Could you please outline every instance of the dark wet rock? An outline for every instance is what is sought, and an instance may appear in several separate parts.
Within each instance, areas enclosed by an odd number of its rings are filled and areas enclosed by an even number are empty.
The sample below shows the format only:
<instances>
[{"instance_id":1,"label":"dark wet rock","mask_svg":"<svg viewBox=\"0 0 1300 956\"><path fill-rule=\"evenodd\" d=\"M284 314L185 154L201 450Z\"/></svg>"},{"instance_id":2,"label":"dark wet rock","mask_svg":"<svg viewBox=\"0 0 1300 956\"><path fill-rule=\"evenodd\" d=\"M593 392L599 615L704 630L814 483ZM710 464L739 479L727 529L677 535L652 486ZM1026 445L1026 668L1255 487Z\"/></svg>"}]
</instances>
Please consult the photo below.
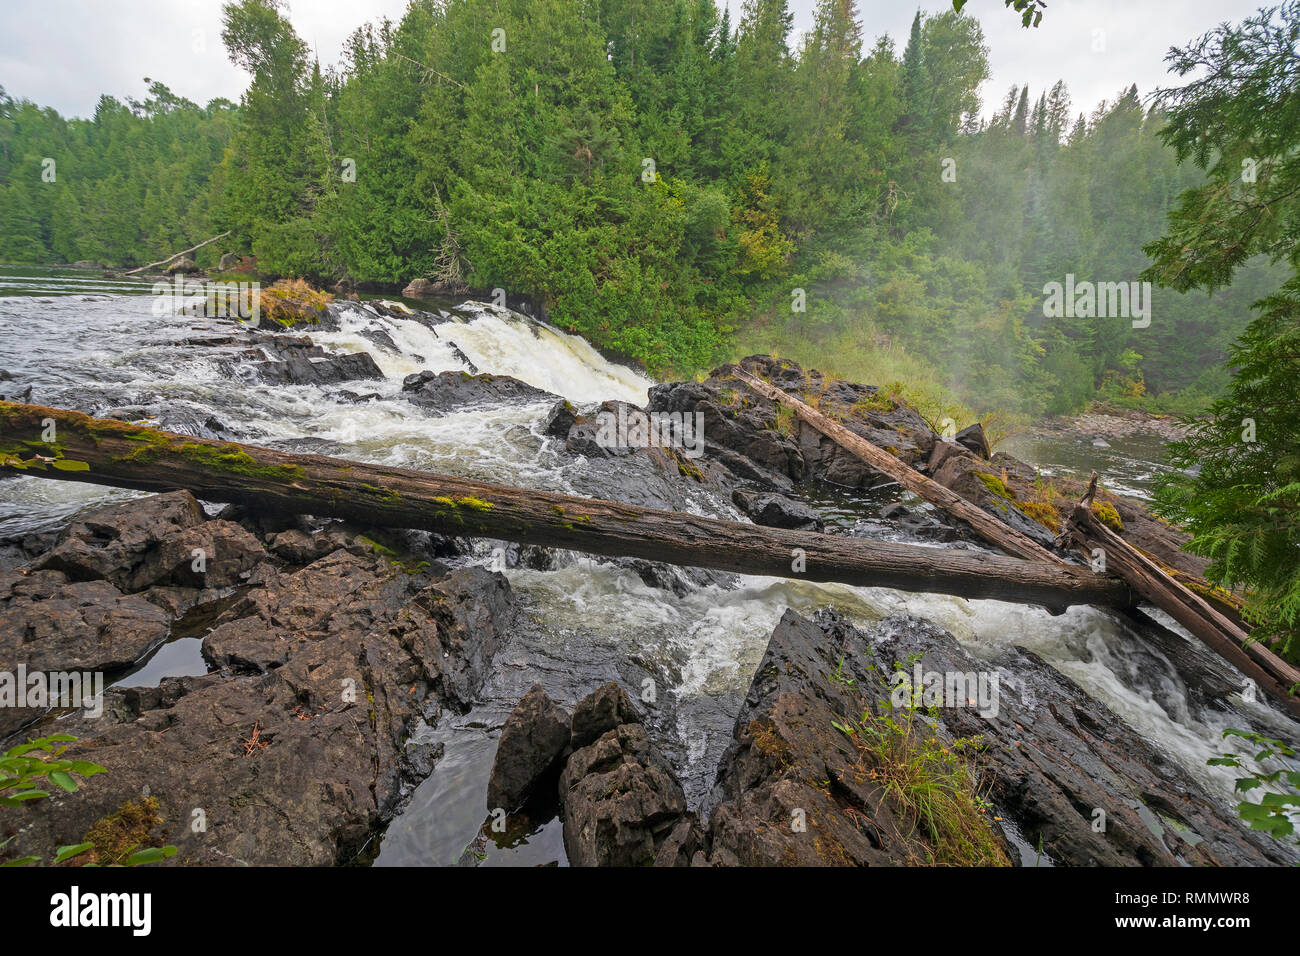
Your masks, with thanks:
<instances>
[{"instance_id":1,"label":"dark wet rock","mask_svg":"<svg viewBox=\"0 0 1300 956\"><path fill-rule=\"evenodd\" d=\"M341 390L334 395L338 400L353 404L359 404L381 399L383 397L377 392L371 392L362 394L346 390Z\"/></svg>"},{"instance_id":2,"label":"dark wet rock","mask_svg":"<svg viewBox=\"0 0 1300 956\"><path fill-rule=\"evenodd\" d=\"M228 430L226 424L200 406L182 402L167 402L147 405L134 404L112 409L99 410L95 412L96 417L108 418L126 422L142 422L152 427L178 434L220 440L227 438Z\"/></svg>"},{"instance_id":3,"label":"dark wet rock","mask_svg":"<svg viewBox=\"0 0 1300 956\"><path fill-rule=\"evenodd\" d=\"M487 806L490 813L497 808L513 811L522 805L531 794L542 787L554 774L570 742L570 717L552 701L540 684L534 684L512 712L502 729L487 789Z\"/></svg>"},{"instance_id":4,"label":"dark wet rock","mask_svg":"<svg viewBox=\"0 0 1300 956\"><path fill-rule=\"evenodd\" d=\"M125 594L108 581L70 581L66 575L53 569L27 573L10 571L0 576L0 660L24 663L32 670L70 670L111 671L132 664L167 636L172 616L141 595Z\"/></svg>"},{"instance_id":5,"label":"dark wet rock","mask_svg":"<svg viewBox=\"0 0 1300 956\"><path fill-rule=\"evenodd\" d=\"M485 374L473 375L466 372L449 371L440 373L423 371L406 377L403 381L403 395L415 404L434 411L445 413L478 406L539 401L555 396L510 376Z\"/></svg>"},{"instance_id":6,"label":"dark wet rock","mask_svg":"<svg viewBox=\"0 0 1300 956\"><path fill-rule=\"evenodd\" d=\"M1050 550L1056 549L1057 534L1028 515L1013 501L1000 499L994 495L983 502L982 506L1012 528Z\"/></svg>"},{"instance_id":7,"label":"dark wet rock","mask_svg":"<svg viewBox=\"0 0 1300 956\"><path fill-rule=\"evenodd\" d=\"M7 384L0 385L0 401L5 401L19 403L30 403L32 399L33 388L31 384L23 386L16 382L11 382L11 377L6 372L6 378L0 381Z\"/></svg>"},{"instance_id":8,"label":"dark wet rock","mask_svg":"<svg viewBox=\"0 0 1300 956\"><path fill-rule=\"evenodd\" d=\"M347 548L351 542L350 538L339 530L331 529L314 534L295 527L275 533L268 541L268 549L290 565L304 565L309 564L341 548Z\"/></svg>"},{"instance_id":9,"label":"dark wet rock","mask_svg":"<svg viewBox=\"0 0 1300 956\"><path fill-rule=\"evenodd\" d=\"M323 522L314 522L305 516L293 515L282 512L265 512L253 510L242 504L227 504L214 514L213 518L238 524L262 540L267 541L277 533L292 528L296 528L308 533L315 532L324 526Z\"/></svg>"},{"instance_id":10,"label":"dark wet rock","mask_svg":"<svg viewBox=\"0 0 1300 956\"><path fill-rule=\"evenodd\" d=\"M972 453L964 446L949 440L939 440L934 443L932 451L925 468L931 477L936 477L946 463L951 459L965 456L969 457Z\"/></svg>"},{"instance_id":11,"label":"dark wet rock","mask_svg":"<svg viewBox=\"0 0 1300 956\"><path fill-rule=\"evenodd\" d=\"M360 330L358 334L390 354L401 355L403 350L395 343L388 332L381 328L375 327Z\"/></svg>"},{"instance_id":12,"label":"dark wet rock","mask_svg":"<svg viewBox=\"0 0 1300 956\"><path fill-rule=\"evenodd\" d=\"M0 537L0 571L7 571L23 565L53 547L58 537L58 531L43 531Z\"/></svg>"},{"instance_id":13,"label":"dark wet rock","mask_svg":"<svg viewBox=\"0 0 1300 956\"><path fill-rule=\"evenodd\" d=\"M629 403L610 401L602 404L591 414L576 414L567 429L564 448L567 454L599 461L598 465L576 469L572 475L573 492L580 495L664 510L698 512L700 492L708 492L713 507L724 516L734 517L726 504L735 479L717 459L707 456L695 459L683 447L644 446L644 442L628 440L626 414L644 414ZM558 405L551 410L558 417L551 426L554 433L563 431L568 412ZM621 409L624 413L623 424L618 420Z\"/></svg>"},{"instance_id":14,"label":"dark wet rock","mask_svg":"<svg viewBox=\"0 0 1300 956\"><path fill-rule=\"evenodd\" d=\"M368 353L361 352L315 358L297 356L278 361L259 363L254 367L262 383L274 385L327 385L356 380L378 380L384 377L379 367Z\"/></svg>"},{"instance_id":15,"label":"dark wet rock","mask_svg":"<svg viewBox=\"0 0 1300 956\"><path fill-rule=\"evenodd\" d=\"M143 406L127 406L119 408L104 410L97 413L97 417L126 422L139 421L151 418L151 410Z\"/></svg>"},{"instance_id":16,"label":"dark wet rock","mask_svg":"<svg viewBox=\"0 0 1300 956\"><path fill-rule=\"evenodd\" d=\"M850 646L788 610L773 634L735 724L735 740L723 756L710 810L708 863L727 866L780 865L890 865L924 860L924 844L912 835L914 827L888 800L883 785L864 771L857 747L831 723L860 716L864 708L858 686L830 679L842 657L848 662L870 653L865 640Z\"/></svg>"},{"instance_id":17,"label":"dark wet rock","mask_svg":"<svg viewBox=\"0 0 1300 956\"><path fill-rule=\"evenodd\" d=\"M641 724L622 724L570 756L560 780L565 849L571 866L640 866L654 864L660 848L687 814L685 797L671 770L652 747Z\"/></svg>"},{"instance_id":18,"label":"dark wet rock","mask_svg":"<svg viewBox=\"0 0 1300 956\"><path fill-rule=\"evenodd\" d=\"M383 378L382 372L368 353L335 354L317 345L309 337L291 334L283 327L273 322L265 322L255 330L245 330L242 335L186 339L186 344L205 346L240 346L244 351L236 358L220 358L217 364L224 374L239 378L252 378L267 384L310 384L325 385L354 380L378 380Z\"/></svg>"},{"instance_id":19,"label":"dark wet rock","mask_svg":"<svg viewBox=\"0 0 1300 956\"><path fill-rule=\"evenodd\" d=\"M647 586L671 592L680 598L703 587L717 587L724 590L734 588L739 580L736 575L711 569L686 567L636 558L601 559L606 563L631 571Z\"/></svg>"},{"instance_id":20,"label":"dark wet rock","mask_svg":"<svg viewBox=\"0 0 1300 956\"><path fill-rule=\"evenodd\" d=\"M447 341L453 356L472 374L479 375L479 369L459 347L453 342Z\"/></svg>"},{"instance_id":21,"label":"dark wet rock","mask_svg":"<svg viewBox=\"0 0 1300 956\"><path fill-rule=\"evenodd\" d=\"M62 573L50 570L27 573L16 571L0 573L0 659L7 670L23 664L29 672L110 672L129 666L168 637L172 616L142 596L124 594L107 581L71 581ZM0 706L0 739L44 714L45 707Z\"/></svg>"},{"instance_id":22,"label":"dark wet rock","mask_svg":"<svg viewBox=\"0 0 1300 956\"><path fill-rule=\"evenodd\" d=\"M671 831L659 842L653 865L657 867L684 867L693 865L696 854L701 852L706 842L706 834L694 814L688 814L681 817Z\"/></svg>"},{"instance_id":23,"label":"dark wet rock","mask_svg":"<svg viewBox=\"0 0 1300 956\"><path fill-rule=\"evenodd\" d=\"M990 458L992 454L981 424L977 422L958 432L954 437L955 442L973 452L981 458L986 460Z\"/></svg>"},{"instance_id":24,"label":"dark wet rock","mask_svg":"<svg viewBox=\"0 0 1300 956\"><path fill-rule=\"evenodd\" d=\"M179 586L156 586L141 592L141 596L164 611L173 621L181 617L196 606L217 600L226 589L208 589Z\"/></svg>"},{"instance_id":25,"label":"dark wet rock","mask_svg":"<svg viewBox=\"0 0 1300 956\"><path fill-rule=\"evenodd\" d=\"M572 866L596 866L684 865L700 841L693 814L688 812L684 793L671 768L650 742L623 689L611 681L578 704L574 712L573 752L569 755L559 782L565 849Z\"/></svg>"},{"instance_id":26,"label":"dark wet rock","mask_svg":"<svg viewBox=\"0 0 1300 956\"><path fill-rule=\"evenodd\" d=\"M783 491L800 482L819 480L846 487L865 488L888 482L887 478L809 426L779 411L774 402L756 393L733 375L734 365L716 368L705 381L660 384L650 390L649 410L703 414L705 445L708 456L727 468L737 478L764 483ZM913 408L868 386L829 380L816 371L805 371L792 362L751 355L739 365L747 371L818 405L823 412L840 420L844 426L917 468L929 457L935 441L933 432Z\"/></svg>"},{"instance_id":27,"label":"dark wet rock","mask_svg":"<svg viewBox=\"0 0 1300 956\"><path fill-rule=\"evenodd\" d=\"M530 570L543 571L555 570L557 563L555 550L538 545L524 545L512 542L501 541L494 543L494 549L499 548L506 568L525 568Z\"/></svg>"},{"instance_id":28,"label":"dark wet rock","mask_svg":"<svg viewBox=\"0 0 1300 956\"><path fill-rule=\"evenodd\" d=\"M891 676L896 672L987 675L997 677L996 712L981 714L978 700L937 707L932 732L945 743L982 736L976 759L990 784L990 799L1031 845L1061 865L1262 865L1282 862L1278 848L1248 831L1166 755L1030 651L1008 647L991 661L974 658L941 628L912 618L889 618L862 632L830 611L808 620L788 610L773 635L736 723L736 740L722 760L710 818L708 860L715 864L903 862L925 860L928 848L916 838L912 825L866 772L848 737L829 728L828 720L890 711ZM1104 833L1093 828L1098 807L1107 815ZM804 833L790 825L800 810L807 825Z\"/></svg>"},{"instance_id":29,"label":"dark wet rock","mask_svg":"<svg viewBox=\"0 0 1300 956\"><path fill-rule=\"evenodd\" d=\"M104 716L93 720L74 714L59 725L78 738L74 757L95 760L110 769L74 793L54 795L32 814L18 837L0 852L7 857L30 853L49 857L57 846L80 841L93 823L144 792L157 798L162 821L157 839L179 846L175 861L190 865L330 865L351 862L437 760L437 747L411 740L416 726L436 724L445 708L465 711L488 673L510 617L509 586L502 577L475 569L433 575L394 568L385 556L338 551L293 575L263 563L254 576L263 579L221 616L225 646L269 666L243 674L236 668L195 678L165 678L157 688L113 688L106 692ZM30 587L58 591L60 575L45 571ZM207 829L195 833L196 811L201 811Z\"/></svg>"},{"instance_id":30,"label":"dark wet rock","mask_svg":"<svg viewBox=\"0 0 1300 956\"><path fill-rule=\"evenodd\" d=\"M54 548L33 562L34 569L59 571L76 581L107 580L124 592L136 592L155 585L222 587L239 583L246 572L266 556L262 544L242 527L229 521L207 519L191 493L182 491L135 500L107 508L72 523L62 532Z\"/></svg>"},{"instance_id":31,"label":"dark wet rock","mask_svg":"<svg viewBox=\"0 0 1300 956\"><path fill-rule=\"evenodd\" d=\"M668 383L651 388L647 408L653 412L669 412L690 415L702 413L706 452L740 478L784 485L802 480L805 475L805 464L793 432L787 434L777 430L777 412L774 403L753 394L741 383L723 383L714 373L707 382Z\"/></svg>"},{"instance_id":32,"label":"dark wet rock","mask_svg":"<svg viewBox=\"0 0 1300 956\"><path fill-rule=\"evenodd\" d=\"M578 418L566 432L566 450L569 454L594 459L631 456L636 449L629 447L626 442L610 441L610 432L602 427L596 416Z\"/></svg>"},{"instance_id":33,"label":"dark wet rock","mask_svg":"<svg viewBox=\"0 0 1300 956\"><path fill-rule=\"evenodd\" d=\"M575 750L586 746L607 732L624 723L640 723L640 717L623 688L617 683L612 681L603 685L576 705L572 717L572 737L571 744Z\"/></svg>"},{"instance_id":34,"label":"dark wet rock","mask_svg":"<svg viewBox=\"0 0 1300 956\"><path fill-rule=\"evenodd\" d=\"M964 531L959 522L948 517L937 509L923 510L919 508L910 508L898 502L887 506L881 510L880 517L915 537L927 540L949 542L963 536Z\"/></svg>"},{"instance_id":35,"label":"dark wet rock","mask_svg":"<svg viewBox=\"0 0 1300 956\"><path fill-rule=\"evenodd\" d=\"M577 412L573 405L566 400L560 400L552 407L547 416L542 433L548 436L567 440L570 430L577 422Z\"/></svg>"},{"instance_id":36,"label":"dark wet rock","mask_svg":"<svg viewBox=\"0 0 1300 956\"><path fill-rule=\"evenodd\" d=\"M367 628L378 617L391 616L402 603L411 582L428 578L424 571L413 574L400 570L377 583L370 565L375 559L388 566L386 556L336 550L300 571L289 573L270 570L220 617L203 642L203 656L213 667L226 667L242 673L264 672L284 665L308 633L350 633ZM452 588L462 595L479 589L485 600L499 591L496 578L479 568L450 572L443 583L422 596L432 607L424 616L431 625L442 612L458 607L441 588ZM479 644L457 655L470 659L470 670L449 669L441 676L449 696L466 703L472 696L474 680L470 675L497 647L488 628ZM419 627L411 627L411 641L427 636ZM434 661L433 647L427 647L425 656ZM397 630L407 630L404 622Z\"/></svg>"},{"instance_id":37,"label":"dark wet rock","mask_svg":"<svg viewBox=\"0 0 1300 956\"><path fill-rule=\"evenodd\" d=\"M803 503L779 494L769 493L754 493L737 490L732 493L732 501L757 524L773 527L822 531L825 523L814 509Z\"/></svg>"},{"instance_id":38,"label":"dark wet rock","mask_svg":"<svg viewBox=\"0 0 1300 956\"><path fill-rule=\"evenodd\" d=\"M942 463L931 477L938 482L1002 520L1007 525L1047 548L1054 549L1058 534L1022 510L1026 502L1033 501L1031 481L1008 473L1005 481L1002 476L1004 469L997 455L992 462L982 461L965 448L957 452L943 452Z\"/></svg>"}]
</instances>

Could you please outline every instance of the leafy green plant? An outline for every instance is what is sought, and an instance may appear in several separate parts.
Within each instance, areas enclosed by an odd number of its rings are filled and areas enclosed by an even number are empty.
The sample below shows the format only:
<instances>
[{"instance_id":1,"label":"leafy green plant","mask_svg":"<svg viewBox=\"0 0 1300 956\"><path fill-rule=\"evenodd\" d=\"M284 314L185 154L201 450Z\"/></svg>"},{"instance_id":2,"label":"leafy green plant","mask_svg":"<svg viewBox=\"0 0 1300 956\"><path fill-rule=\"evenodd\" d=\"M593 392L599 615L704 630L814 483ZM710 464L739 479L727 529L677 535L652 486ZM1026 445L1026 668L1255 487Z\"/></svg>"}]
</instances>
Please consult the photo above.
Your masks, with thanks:
<instances>
[{"instance_id":1,"label":"leafy green plant","mask_svg":"<svg viewBox=\"0 0 1300 956\"><path fill-rule=\"evenodd\" d=\"M1263 736L1257 732L1228 729L1223 732L1224 738L1236 737L1260 748L1253 756L1253 760L1261 769L1250 770L1243 765L1241 755L1230 753L1208 760L1209 765L1243 769L1247 773L1236 781L1236 793L1249 793L1262 790L1257 800L1244 800L1237 805L1238 815L1254 829L1264 831L1276 839L1282 840L1294 835L1296 818L1300 813L1300 771L1282 767L1271 770L1262 769L1264 763L1279 758L1295 758L1296 751L1282 741ZM1300 836L1295 840L1300 846Z\"/></svg>"},{"instance_id":2,"label":"leafy green plant","mask_svg":"<svg viewBox=\"0 0 1300 956\"><path fill-rule=\"evenodd\" d=\"M64 734L46 736L12 748L0 757L0 806L17 807L28 801L48 797L50 792L35 785L46 780L67 792L75 792L79 787L73 775L85 778L107 771L105 767L83 760L72 761L59 759L76 737Z\"/></svg>"},{"instance_id":3,"label":"leafy green plant","mask_svg":"<svg viewBox=\"0 0 1300 956\"><path fill-rule=\"evenodd\" d=\"M78 740L74 735L54 734L13 747L0 756L0 806L21 807L32 801L48 798L51 792L39 785L45 780L66 792L76 792L79 788L77 777L86 778L106 772L106 768L89 761L61 759L70 744ZM138 844L125 853L121 865L134 866L158 861L176 855L176 846L138 848ZM95 842L83 842L57 848L50 865L60 864L97 848ZM0 866L20 866L41 862L40 857L26 856L6 862ZM0 850L14 838L10 837L0 843Z\"/></svg>"}]
</instances>

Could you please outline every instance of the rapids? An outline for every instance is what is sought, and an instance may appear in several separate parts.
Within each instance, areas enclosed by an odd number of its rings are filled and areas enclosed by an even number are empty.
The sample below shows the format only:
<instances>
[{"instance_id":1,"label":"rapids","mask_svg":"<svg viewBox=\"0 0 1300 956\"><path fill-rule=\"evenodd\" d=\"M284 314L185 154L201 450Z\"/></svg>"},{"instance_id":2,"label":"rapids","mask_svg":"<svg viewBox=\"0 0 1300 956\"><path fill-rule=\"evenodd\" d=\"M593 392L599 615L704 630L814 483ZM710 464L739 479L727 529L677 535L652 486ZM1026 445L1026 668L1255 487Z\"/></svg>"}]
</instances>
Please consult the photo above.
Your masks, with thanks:
<instances>
[{"instance_id":1,"label":"rapids","mask_svg":"<svg viewBox=\"0 0 1300 956\"><path fill-rule=\"evenodd\" d=\"M1169 658L1140 641L1128 623L1111 613L1079 606L1056 618L1037 607L758 577L739 577L737 586L707 585L680 595L648 587L628 569L570 554L555 571L514 568L506 572L523 609L521 629L500 655L481 703L466 715L449 714L426 734L445 748L441 761L371 851L375 864L532 864L564 859L558 821L542 824L505 849L492 844L465 851L485 819L484 795L498 728L513 705L535 680L568 705L602 681L616 677L634 690L652 682L659 700L647 724L680 774L692 805L704 800L737 711L772 629L787 606L803 612L832 604L860 623L901 612L931 619L980 656L1012 643L1034 651L1163 748L1226 804L1233 804L1233 771L1205 765L1223 746L1222 729L1248 724L1295 741L1296 725L1261 702L1231 701L1215 707L1190 693ZM143 406L160 428L202 435L216 423L234 440L575 494L600 495L601 473L542 432L550 401L431 417L401 396L401 378L414 372L466 369L512 376L583 406L611 398L644 405L651 378L607 359L583 340L521 315L477 302L441 302L435 320L383 317L362 303L336 305L337 329L305 331L319 345L338 352L367 351L386 375L382 381L345 383L345 387L273 386L222 371L239 349L185 344L185 339L230 330L230 322L187 315L155 318L149 283L105 279L85 271L0 268L0 366L44 404L98 413L125 406ZM0 540L56 531L77 513L132 496L130 492L24 477L0 479ZM894 492L852 497L831 491L809 493L833 526L899 538L876 512L898 495ZM203 673L200 624L155 651L119 684L154 684L168 674ZM688 506L699 513L738 518L729 501L695 489ZM1077 453L1036 443L1014 450L1037 463L1060 466ZM1138 487L1155 465L1129 458L1125 472ZM485 564L493 559L485 541L472 560ZM346 391L376 395L359 402Z\"/></svg>"}]
</instances>

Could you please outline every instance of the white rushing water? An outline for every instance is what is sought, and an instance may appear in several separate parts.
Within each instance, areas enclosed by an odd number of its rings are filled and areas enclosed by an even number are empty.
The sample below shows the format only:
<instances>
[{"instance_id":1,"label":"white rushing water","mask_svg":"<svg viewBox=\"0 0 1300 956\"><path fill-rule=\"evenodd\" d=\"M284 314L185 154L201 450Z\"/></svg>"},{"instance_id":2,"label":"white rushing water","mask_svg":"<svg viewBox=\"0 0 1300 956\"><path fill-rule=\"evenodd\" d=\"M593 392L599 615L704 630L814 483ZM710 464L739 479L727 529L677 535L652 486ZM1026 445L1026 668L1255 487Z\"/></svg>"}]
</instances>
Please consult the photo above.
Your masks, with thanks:
<instances>
[{"instance_id":1,"label":"white rushing water","mask_svg":"<svg viewBox=\"0 0 1300 956\"><path fill-rule=\"evenodd\" d=\"M233 351L180 344L188 336L231 330L229 325L184 316L164 323L152 317L152 298L78 276L0 278L0 368L35 386L34 401L93 412L124 406L146 406L164 427L214 417L233 438L528 487L574 492L591 473L585 460L564 454L562 444L541 434L550 401L430 416L401 396L402 377L423 370L462 370L466 358L481 372L511 376L583 406L611 398L644 405L651 379L603 357L584 340L508 311L476 303L458 304L442 324L379 316L361 304L344 308L338 331L307 331L315 342L335 352L365 351L373 356L386 378L331 387L262 385L222 371ZM1235 702L1235 713L1190 714L1178 674L1114 615L1085 607L1054 617L1033 606L746 576L733 590L709 585L681 596L647 586L627 569L585 561L550 571L515 569L507 573L535 628L520 658L585 678L616 674L621 663L630 660L666 681L675 705L673 726L656 728L677 743L672 756L694 795L704 789L730 735L731 721L777 621L788 606L802 612L831 604L864 624L897 612L926 618L948 630L973 653L989 655L1012 643L1033 650L1164 750L1229 805L1234 773L1205 763L1222 750L1221 731L1246 717L1286 735L1293 729L1262 704ZM445 729L449 755L390 836L379 862L449 862L482 823L482 781L452 794L449 781L457 781L456 733L464 735L463 773L483 778L490 761L490 729L471 721ZM17 477L0 482L0 537L58 528L73 514L131 494L84 485ZM702 496L690 504L702 513L720 513L718 503ZM354 401L344 391L376 397Z\"/></svg>"}]
</instances>

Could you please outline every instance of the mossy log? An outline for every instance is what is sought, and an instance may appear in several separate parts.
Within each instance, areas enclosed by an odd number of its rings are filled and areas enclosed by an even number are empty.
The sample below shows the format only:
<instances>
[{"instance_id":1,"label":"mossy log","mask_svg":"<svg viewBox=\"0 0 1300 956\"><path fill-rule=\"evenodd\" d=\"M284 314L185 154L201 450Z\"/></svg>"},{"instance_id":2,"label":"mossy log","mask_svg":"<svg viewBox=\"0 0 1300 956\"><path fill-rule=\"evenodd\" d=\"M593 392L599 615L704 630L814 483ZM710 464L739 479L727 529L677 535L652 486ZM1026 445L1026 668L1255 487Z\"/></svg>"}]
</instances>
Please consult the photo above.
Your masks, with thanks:
<instances>
[{"instance_id":1,"label":"mossy log","mask_svg":"<svg viewBox=\"0 0 1300 956\"><path fill-rule=\"evenodd\" d=\"M1106 570L1117 574L1126 581L1146 600L1163 610L1212 650L1237 668L1295 716L1300 717L1300 698L1291 693L1291 688L1300 686L1300 670L1283 660L1262 644L1251 641L1248 632L1220 612L1205 599L1176 580L1157 563L1129 544L1103 521L1091 507L1097 484L1097 473L1093 472L1088 490L1072 512L1067 533L1071 541L1086 553L1093 554L1099 549L1104 556Z\"/></svg>"},{"instance_id":2,"label":"mossy log","mask_svg":"<svg viewBox=\"0 0 1300 956\"><path fill-rule=\"evenodd\" d=\"M976 553L759 526L338 459L201 439L45 407L0 402L0 474L13 473L157 492L186 489L207 502L238 502L256 510L343 518L373 526L423 529L453 535L477 536L613 556L625 556L726 571L1038 604L1057 612L1076 603L1128 608L1136 597L1125 583L1083 568Z\"/></svg>"},{"instance_id":3,"label":"mossy log","mask_svg":"<svg viewBox=\"0 0 1300 956\"><path fill-rule=\"evenodd\" d=\"M731 371L735 377L763 396L793 411L796 416L844 449L915 494L951 515L967 523L982 539L1014 556L1064 567L1066 563L1061 558L968 500L912 468L892 454L861 437L785 391L762 380L737 366Z\"/></svg>"}]
</instances>

